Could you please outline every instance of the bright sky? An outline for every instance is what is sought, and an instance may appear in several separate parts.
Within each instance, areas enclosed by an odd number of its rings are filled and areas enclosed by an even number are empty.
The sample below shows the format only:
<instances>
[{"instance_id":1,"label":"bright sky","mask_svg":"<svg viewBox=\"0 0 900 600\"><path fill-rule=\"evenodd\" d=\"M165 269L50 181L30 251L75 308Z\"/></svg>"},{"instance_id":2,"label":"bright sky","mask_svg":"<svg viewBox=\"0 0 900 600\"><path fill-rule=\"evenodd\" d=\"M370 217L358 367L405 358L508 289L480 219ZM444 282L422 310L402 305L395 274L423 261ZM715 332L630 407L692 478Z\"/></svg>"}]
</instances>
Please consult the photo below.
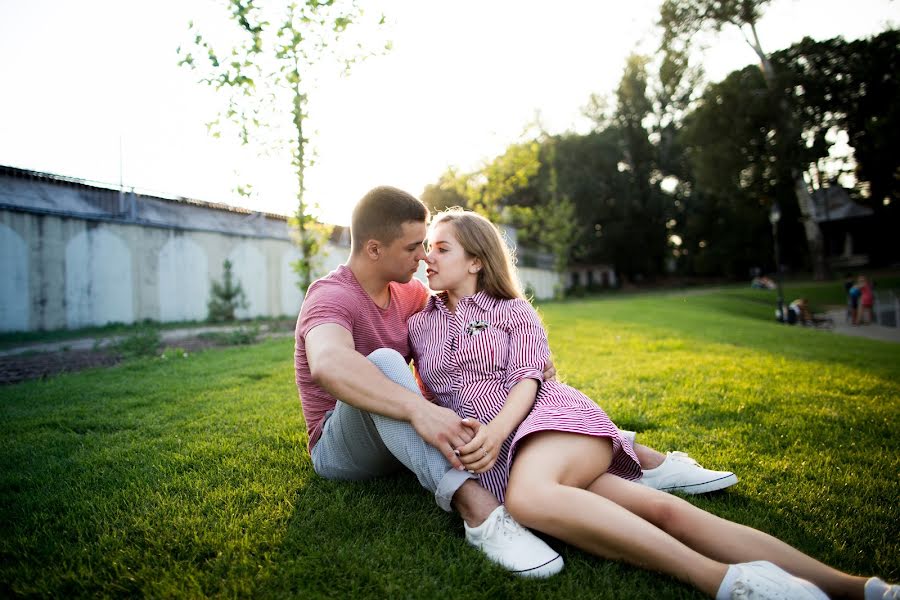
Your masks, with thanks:
<instances>
[{"instance_id":1,"label":"bright sky","mask_svg":"<svg viewBox=\"0 0 900 600\"><path fill-rule=\"evenodd\" d=\"M313 93L310 108L317 162L307 173L308 198L320 202L325 220L346 224L354 202L374 185L391 184L418 194L450 165L471 170L520 139L539 111L544 128L553 133L586 128L581 112L591 93L609 94L616 87L627 55L633 51L652 52L658 42L654 28L660 0L562 0L555 2L524 0L364 0L367 10L384 12L391 21L386 35L394 44L392 52L357 65L349 78L324 80ZM142 189L285 214L294 210L292 172L278 160L257 158L233 140L209 138L204 124L216 117L212 92L194 81L195 75L177 66L176 47L190 39L186 25L191 18L200 25L222 14L224 2L209 0L0 0L0 164L112 183L123 182ZM774 0L758 30L767 51L783 48L807 35L820 39L841 35L851 40L900 25L900 3L889 0ZM735 29L726 29L702 56L709 80L718 80L733 69L755 62L755 56ZM239 198L233 188L244 182L254 183L258 198Z\"/></svg>"}]
</instances>

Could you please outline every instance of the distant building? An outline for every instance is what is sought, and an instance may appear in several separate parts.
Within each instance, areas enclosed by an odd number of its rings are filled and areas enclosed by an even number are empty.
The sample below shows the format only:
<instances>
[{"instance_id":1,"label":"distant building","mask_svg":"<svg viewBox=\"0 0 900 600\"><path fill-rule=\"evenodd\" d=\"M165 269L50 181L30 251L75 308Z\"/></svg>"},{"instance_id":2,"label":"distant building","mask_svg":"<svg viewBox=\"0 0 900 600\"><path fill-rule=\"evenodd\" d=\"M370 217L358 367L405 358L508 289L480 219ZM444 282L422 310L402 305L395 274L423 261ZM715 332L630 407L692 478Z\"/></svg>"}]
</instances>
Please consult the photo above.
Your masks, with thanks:
<instances>
[{"instance_id":1,"label":"distant building","mask_svg":"<svg viewBox=\"0 0 900 600\"><path fill-rule=\"evenodd\" d=\"M860 267L869 263L870 258L874 213L871 209L854 202L845 188L838 186L816 189L812 194L815 221L820 224L826 244L826 259L831 267L836 269Z\"/></svg>"}]
</instances>

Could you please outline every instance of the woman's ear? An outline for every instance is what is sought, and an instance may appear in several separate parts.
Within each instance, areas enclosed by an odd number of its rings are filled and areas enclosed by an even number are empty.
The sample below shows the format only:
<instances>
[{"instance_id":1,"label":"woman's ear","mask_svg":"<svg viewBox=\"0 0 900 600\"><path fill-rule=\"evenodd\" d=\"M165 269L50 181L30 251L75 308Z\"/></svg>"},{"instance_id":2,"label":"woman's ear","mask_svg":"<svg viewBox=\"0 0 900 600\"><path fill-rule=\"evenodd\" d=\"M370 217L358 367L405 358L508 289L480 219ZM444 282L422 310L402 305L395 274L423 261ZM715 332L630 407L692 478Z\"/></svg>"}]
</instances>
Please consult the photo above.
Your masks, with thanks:
<instances>
[{"instance_id":1,"label":"woman's ear","mask_svg":"<svg viewBox=\"0 0 900 600\"><path fill-rule=\"evenodd\" d=\"M482 268L482 264L479 258L475 258L469 268L469 273L477 274Z\"/></svg>"}]
</instances>

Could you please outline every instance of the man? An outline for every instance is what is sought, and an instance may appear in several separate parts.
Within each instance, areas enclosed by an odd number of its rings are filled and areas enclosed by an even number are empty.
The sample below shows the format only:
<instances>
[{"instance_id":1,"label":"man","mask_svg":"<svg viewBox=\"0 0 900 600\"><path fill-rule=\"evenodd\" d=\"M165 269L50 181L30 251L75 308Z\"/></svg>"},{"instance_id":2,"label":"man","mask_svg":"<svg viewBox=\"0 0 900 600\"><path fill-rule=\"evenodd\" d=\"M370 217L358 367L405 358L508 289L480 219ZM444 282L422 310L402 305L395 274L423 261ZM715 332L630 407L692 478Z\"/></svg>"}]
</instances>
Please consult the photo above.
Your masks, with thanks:
<instances>
[{"instance_id":1,"label":"man","mask_svg":"<svg viewBox=\"0 0 900 600\"><path fill-rule=\"evenodd\" d=\"M309 435L309 449L315 471L326 479L363 480L395 472L405 467L413 472L443 510L456 509L463 518L467 541L509 570L522 576L547 577L562 569L563 559L541 540L515 522L492 494L482 488L472 474L465 471L454 451L472 438L474 433L453 411L428 402L422 395L407 365L410 357L406 321L423 307L430 292L413 277L425 255L423 244L427 233L428 210L419 200L396 188L378 187L366 194L354 209L351 226L351 254L347 263L310 286L297 321L295 355L296 380ZM645 446L634 446L653 488L700 493L729 486L738 481L733 473L704 470L682 452L663 455Z\"/></svg>"}]
</instances>

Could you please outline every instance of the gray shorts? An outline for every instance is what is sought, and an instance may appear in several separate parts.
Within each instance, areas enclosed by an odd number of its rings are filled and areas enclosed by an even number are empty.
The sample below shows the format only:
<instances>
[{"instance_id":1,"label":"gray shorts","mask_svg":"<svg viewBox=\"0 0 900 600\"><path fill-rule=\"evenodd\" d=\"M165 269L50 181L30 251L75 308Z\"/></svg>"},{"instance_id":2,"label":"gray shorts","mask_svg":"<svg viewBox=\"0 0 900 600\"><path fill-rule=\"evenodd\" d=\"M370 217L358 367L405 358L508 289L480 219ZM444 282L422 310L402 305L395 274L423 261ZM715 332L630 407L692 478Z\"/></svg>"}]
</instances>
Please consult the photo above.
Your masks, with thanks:
<instances>
[{"instance_id":1,"label":"gray shorts","mask_svg":"<svg viewBox=\"0 0 900 600\"><path fill-rule=\"evenodd\" d=\"M437 504L446 511L450 511L453 496L463 483L474 476L465 471L455 470L441 452L424 441L409 423L363 411L338 400L335 409L326 415L322 434L312 450L312 461L315 472L326 479L360 481L394 473L405 468L414 473L423 487L434 494ZM421 393L408 364L397 351L381 348L367 357L391 380L416 393Z\"/></svg>"}]
</instances>

